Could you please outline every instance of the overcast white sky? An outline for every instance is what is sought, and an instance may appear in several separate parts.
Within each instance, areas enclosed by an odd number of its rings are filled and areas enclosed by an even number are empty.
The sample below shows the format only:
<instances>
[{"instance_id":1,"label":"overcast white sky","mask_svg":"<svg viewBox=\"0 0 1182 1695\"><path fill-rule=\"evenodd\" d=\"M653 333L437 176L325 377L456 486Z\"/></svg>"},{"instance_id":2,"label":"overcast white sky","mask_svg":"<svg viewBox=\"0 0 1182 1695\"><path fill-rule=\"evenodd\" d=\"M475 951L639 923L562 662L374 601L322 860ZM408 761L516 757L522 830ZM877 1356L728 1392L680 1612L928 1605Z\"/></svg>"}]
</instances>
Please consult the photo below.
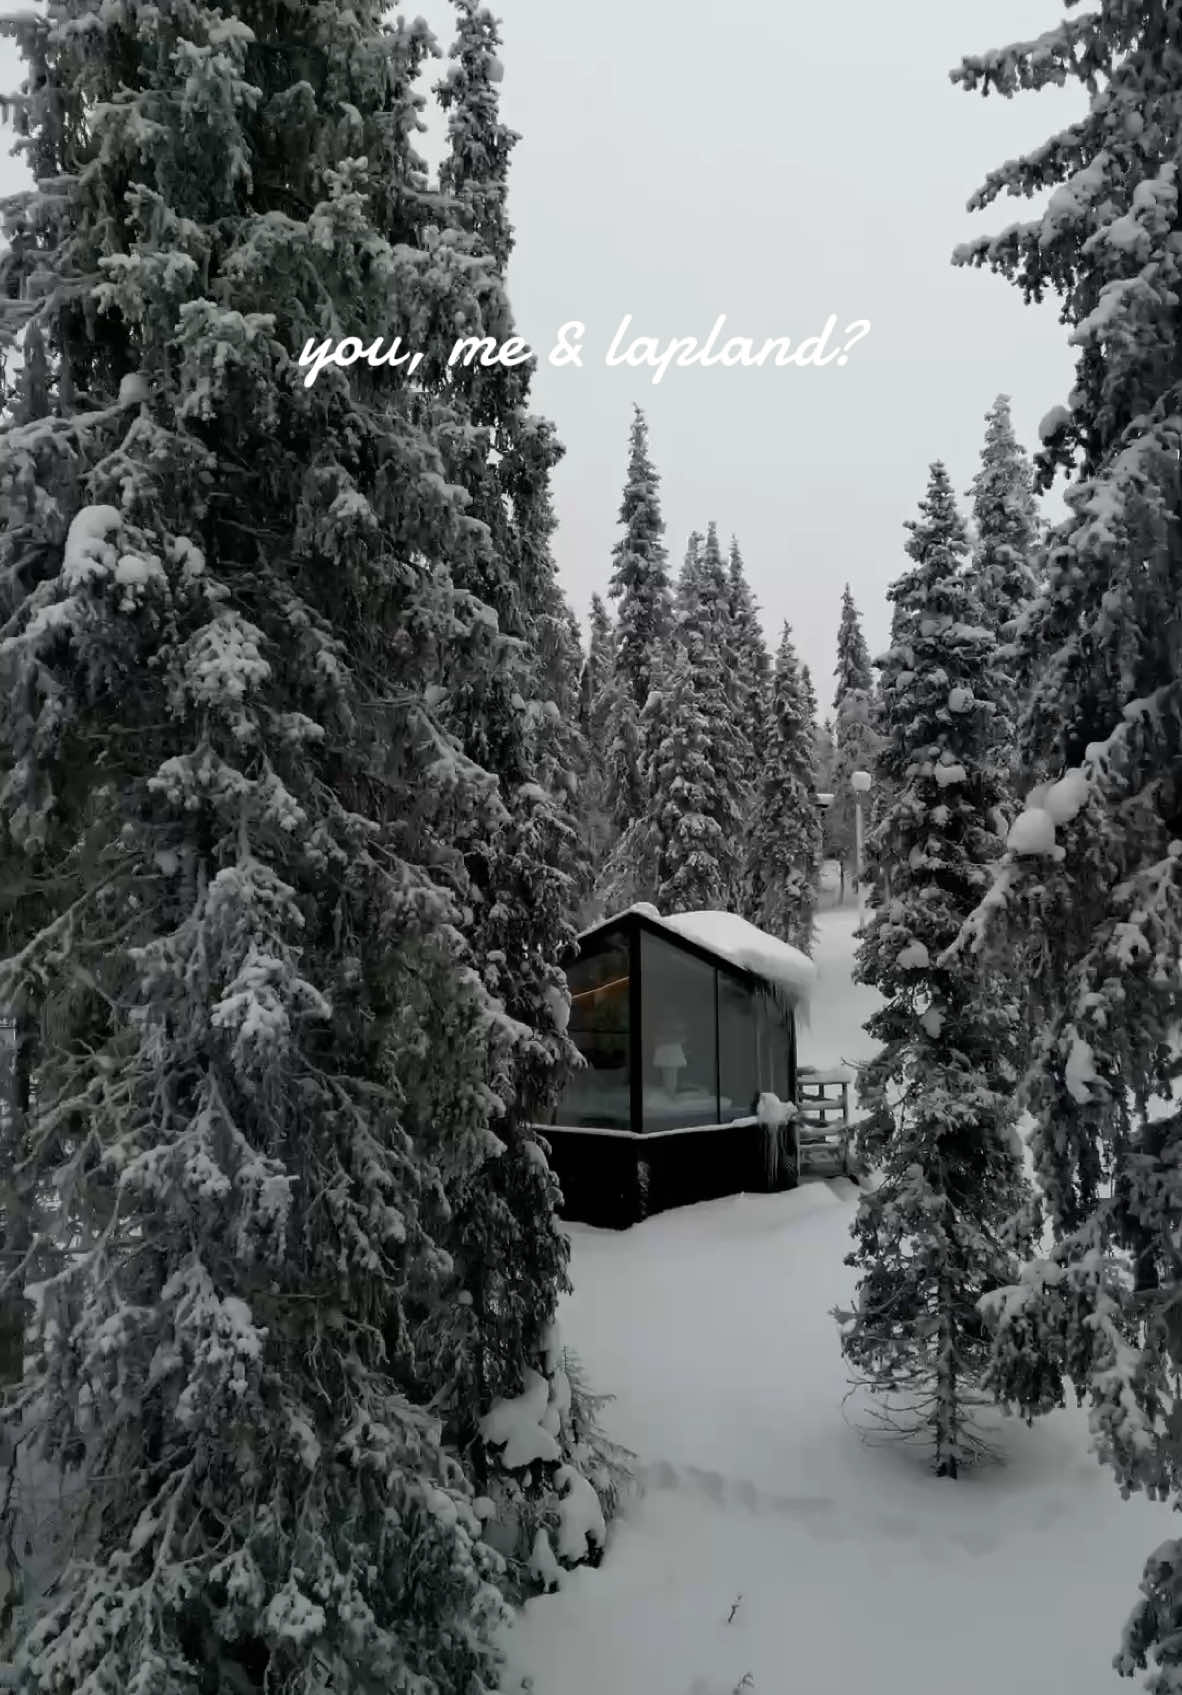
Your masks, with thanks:
<instances>
[{"instance_id":1,"label":"overcast white sky","mask_svg":"<svg viewBox=\"0 0 1182 1695\"><path fill-rule=\"evenodd\" d=\"M963 207L986 173L1070 121L1082 107L1078 89L986 101L951 86L946 73L963 55L1041 33L1063 17L1061 0L845 0L841 6L782 0L504 0L504 116L524 137L516 150L510 202L518 240L510 278L521 333L542 349L565 319L587 322L584 370L539 368L535 401L557 424L568 454L556 477L559 563L578 611L608 582L633 399L647 409L674 565L690 530L715 517L724 536L736 532L771 633L787 616L829 702L840 589L849 579L875 652L888 636L886 586L904 564L902 525L923 493L929 461L943 456L959 490L973 477L986 410L999 390L1012 394L1017 428L1029 445L1049 407L1066 399L1072 363L1054 304L1029 308L1003 279L951 267L956 242L1024 215L1014 201L976 220ZM655 390L644 372L605 368L597 356L626 312L638 333L705 336L719 312L736 335L804 337L833 313L873 324L844 369L674 369ZM441 36L450 28L446 0L421 6Z\"/></svg>"},{"instance_id":2,"label":"overcast white sky","mask_svg":"<svg viewBox=\"0 0 1182 1695\"><path fill-rule=\"evenodd\" d=\"M1078 90L986 102L951 87L946 73L962 54L1042 32L1063 15L1057 0L851 0L829 8L794 0L532 0L493 0L504 19L504 116L524 136L516 152L510 204L518 239L510 280L520 332L543 354L566 319L587 323L584 369L538 368L535 404L556 421L568 455L557 473L558 555L564 581L579 613L608 582L633 399L648 411L674 567L690 531L715 518L725 539L736 532L772 638L787 617L829 703L840 587L850 581L875 652L889 628L884 589L904 564L902 521L915 512L931 458L944 457L961 491L974 473L986 409L999 390L1012 394L1018 431L1031 444L1043 413L1066 397L1072 363L1054 305L1028 308L1002 279L952 269L950 249L977 228L999 228L1022 212L1011 204L971 220L963 206L986 172L1068 122L1081 106ZM645 372L606 368L601 358L623 314L632 313L634 334L705 336L720 312L734 335L805 337L832 314L873 325L844 368L674 369L653 389ZM452 28L447 0L419 0L421 9L445 43ZM16 54L7 41L0 48L0 84L16 81ZM0 163L0 190L16 183L16 166Z\"/></svg>"}]
</instances>

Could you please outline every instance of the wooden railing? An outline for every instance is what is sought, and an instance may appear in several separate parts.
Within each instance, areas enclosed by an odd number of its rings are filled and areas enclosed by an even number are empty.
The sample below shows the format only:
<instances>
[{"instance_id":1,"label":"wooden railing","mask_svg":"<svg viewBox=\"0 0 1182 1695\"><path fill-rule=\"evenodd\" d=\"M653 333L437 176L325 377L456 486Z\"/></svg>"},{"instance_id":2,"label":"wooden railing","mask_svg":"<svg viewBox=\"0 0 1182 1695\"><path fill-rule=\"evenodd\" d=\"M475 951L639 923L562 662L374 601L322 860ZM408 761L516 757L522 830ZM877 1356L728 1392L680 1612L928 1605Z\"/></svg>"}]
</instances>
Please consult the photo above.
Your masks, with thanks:
<instances>
[{"instance_id":1,"label":"wooden railing","mask_svg":"<svg viewBox=\"0 0 1182 1695\"><path fill-rule=\"evenodd\" d=\"M801 1173L817 1169L849 1176L851 1172L851 1136L850 1093L854 1079L850 1069L820 1070L800 1066L797 1073L796 1104Z\"/></svg>"}]
</instances>

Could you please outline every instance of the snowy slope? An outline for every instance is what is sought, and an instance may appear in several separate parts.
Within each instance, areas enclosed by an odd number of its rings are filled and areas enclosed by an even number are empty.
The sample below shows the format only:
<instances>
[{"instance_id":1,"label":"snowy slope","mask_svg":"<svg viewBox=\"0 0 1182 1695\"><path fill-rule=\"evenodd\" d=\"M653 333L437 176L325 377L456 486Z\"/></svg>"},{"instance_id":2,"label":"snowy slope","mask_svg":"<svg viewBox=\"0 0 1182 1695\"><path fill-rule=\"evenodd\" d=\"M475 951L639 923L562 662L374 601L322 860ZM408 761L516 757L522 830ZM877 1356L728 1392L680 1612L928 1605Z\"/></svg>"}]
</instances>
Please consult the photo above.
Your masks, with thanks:
<instances>
[{"instance_id":1,"label":"snowy slope","mask_svg":"<svg viewBox=\"0 0 1182 1695\"><path fill-rule=\"evenodd\" d=\"M1089 1453L1082 1414L1065 1412L1031 1430L1005 1424L1006 1463L955 1482L932 1478L909 1449L867 1447L843 1416L844 1377L830 1308L848 1297L851 1274L843 1266L851 1204L822 1182L787 1195L736 1197L660 1216L622 1235L572 1225L575 1288L562 1316L564 1334L588 1365L596 1387L616 1393L608 1429L641 1457L647 1492L618 1525L603 1567L565 1575L561 1593L531 1601L509 1639L514 1671L532 1676L537 1695L727 1695L846 1695L852 1688L885 1695L1106 1695L1134 1688L1109 1668L1145 1555L1177 1527L1168 1509L1120 1499ZM866 1056L858 1027L875 998L847 982L854 916L839 909L823 915L813 1026L800 1037L803 1060L825 1066Z\"/></svg>"}]
</instances>

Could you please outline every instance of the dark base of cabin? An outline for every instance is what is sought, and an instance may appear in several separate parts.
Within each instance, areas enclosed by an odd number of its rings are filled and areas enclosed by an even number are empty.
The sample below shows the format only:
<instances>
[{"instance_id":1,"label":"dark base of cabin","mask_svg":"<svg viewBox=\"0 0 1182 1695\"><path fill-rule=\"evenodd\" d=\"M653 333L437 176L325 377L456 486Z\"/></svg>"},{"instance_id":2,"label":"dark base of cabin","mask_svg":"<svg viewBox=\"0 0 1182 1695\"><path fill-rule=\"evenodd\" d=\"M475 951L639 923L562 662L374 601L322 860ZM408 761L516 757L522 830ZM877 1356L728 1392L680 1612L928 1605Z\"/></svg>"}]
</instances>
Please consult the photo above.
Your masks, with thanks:
<instances>
[{"instance_id":1,"label":"dark base of cabin","mask_svg":"<svg viewBox=\"0 0 1182 1695\"><path fill-rule=\"evenodd\" d=\"M798 1153L791 1127L776 1132L758 1124L743 1124L667 1135L627 1137L549 1128L540 1130L550 1147L550 1164L562 1190L561 1218L611 1229L626 1229L654 1213L742 1192L774 1192L795 1187L798 1180Z\"/></svg>"}]
</instances>

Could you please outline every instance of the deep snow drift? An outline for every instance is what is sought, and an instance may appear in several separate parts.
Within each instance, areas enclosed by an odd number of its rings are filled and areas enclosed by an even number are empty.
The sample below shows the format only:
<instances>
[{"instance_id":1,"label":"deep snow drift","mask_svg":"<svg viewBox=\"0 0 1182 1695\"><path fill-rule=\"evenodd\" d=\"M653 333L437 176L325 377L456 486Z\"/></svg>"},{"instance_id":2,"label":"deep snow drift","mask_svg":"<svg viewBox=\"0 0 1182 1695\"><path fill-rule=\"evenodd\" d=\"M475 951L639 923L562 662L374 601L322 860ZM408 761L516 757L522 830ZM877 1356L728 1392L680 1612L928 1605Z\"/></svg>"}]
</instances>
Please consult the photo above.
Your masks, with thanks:
<instances>
[{"instance_id":1,"label":"deep snow drift","mask_svg":"<svg viewBox=\"0 0 1182 1695\"><path fill-rule=\"evenodd\" d=\"M530 1674L541 1695L849 1695L1109 1695L1138 1688L1110 1669L1146 1554L1178 1528L1169 1509L1137 1499L1124 1503L1090 1453L1083 1413L1061 1412L1030 1430L1011 1420L1001 1428L1007 1462L954 1481L932 1478L914 1450L866 1446L851 1423L832 1307L848 1299L853 1274L842 1267L852 1206L846 1186L812 1181L790 1195L737 1197L665 1214L621 1235L572 1225L574 1291L560 1315L565 1339L584 1359L596 1388L617 1394L606 1420L610 1433L638 1453L647 1491L615 1526L603 1567L564 1574L561 1592L529 1603L508 1642L515 1675ZM824 914L810 1027L800 1037L801 1059L823 1068L866 1056L868 1042L859 1027L876 998L848 982L855 916L841 908Z\"/></svg>"}]
</instances>

